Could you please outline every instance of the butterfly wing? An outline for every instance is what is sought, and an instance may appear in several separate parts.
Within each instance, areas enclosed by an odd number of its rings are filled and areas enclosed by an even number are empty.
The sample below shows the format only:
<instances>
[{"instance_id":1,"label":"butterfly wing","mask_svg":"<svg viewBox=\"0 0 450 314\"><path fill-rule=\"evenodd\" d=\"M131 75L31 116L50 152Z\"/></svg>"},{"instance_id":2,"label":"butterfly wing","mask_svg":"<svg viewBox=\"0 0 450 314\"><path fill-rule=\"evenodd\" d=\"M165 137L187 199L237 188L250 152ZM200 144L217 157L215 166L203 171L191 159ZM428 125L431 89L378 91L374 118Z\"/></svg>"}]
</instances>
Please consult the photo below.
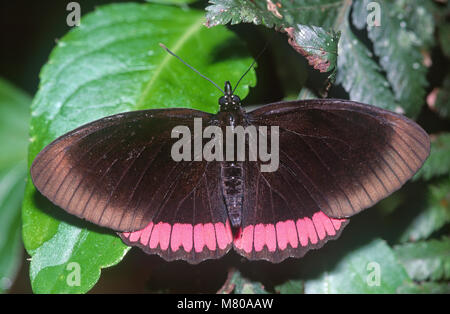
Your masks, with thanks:
<instances>
[{"instance_id":1,"label":"butterfly wing","mask_svg":"<svg viewBox=\"0 0 450 314\"><path fill-rule=\"evenodd\" d=\"M212 114L188 109L165 109L128 112L101 119L83 126L60 137L43 149L35 159L31 168L32 179L37 189L52 202L72 214L96 224L118 231L126 243L139 246L149 253L156 253L167 259L183 258L193 262L198 262L206 258L217 257L227 252L231 246L231 233L223 200L220 196L218 168L216 164L206 162L174 161L171 155L172 144L179 139L171 137L172 128L183 125L194 131L194 118L201 118L205 122L211 121Z\"/></svg>"},{"instance_id":2,"label":"butterfly wing","mask_svg":"<svg viewBox=\"0 0 450 314\"><path fill-rule=\"evenodd\" d=\"M326 99L275 103L260 108L248 114L249 122L256 126L279 126L279 169L274 172L261 172L259 163L245 163L246 180L245 185L246 191L257 191L246 195L244 202L241 236L234 243L238 252L251 259L265 259L277 262L291 256L303 256L308 250L322 246L328 240L337 237L347 223L347 218L374 204L400 188L422 165L429 154L430 146L428 135L414 122L398 114L363 104L347 101Z\"/></svg>"}]
</instances>

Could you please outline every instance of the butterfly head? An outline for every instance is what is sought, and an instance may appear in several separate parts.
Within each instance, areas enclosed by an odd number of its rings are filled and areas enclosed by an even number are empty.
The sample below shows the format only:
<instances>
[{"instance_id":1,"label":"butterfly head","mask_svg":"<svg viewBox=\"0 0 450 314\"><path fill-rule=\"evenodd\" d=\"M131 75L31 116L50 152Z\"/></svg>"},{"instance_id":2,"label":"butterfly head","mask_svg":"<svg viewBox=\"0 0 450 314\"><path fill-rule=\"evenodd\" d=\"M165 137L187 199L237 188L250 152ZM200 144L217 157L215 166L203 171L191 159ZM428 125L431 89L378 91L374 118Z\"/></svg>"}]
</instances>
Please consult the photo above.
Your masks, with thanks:
<instances>
[{"instance_id":1,"label":"butterfly head","mask_svg":"<svg viewBox=\"0 0 450 314\"><path fill-rule=\"evenodd\" d=\"M219 102L220 107L221 111L231 111L239 109L240 105L241 105L241 101L239 97L233 94L233 90L229 81L226 81L225 84L224 92L224 96L220 97Z\"/></svg>"}]
</instances>

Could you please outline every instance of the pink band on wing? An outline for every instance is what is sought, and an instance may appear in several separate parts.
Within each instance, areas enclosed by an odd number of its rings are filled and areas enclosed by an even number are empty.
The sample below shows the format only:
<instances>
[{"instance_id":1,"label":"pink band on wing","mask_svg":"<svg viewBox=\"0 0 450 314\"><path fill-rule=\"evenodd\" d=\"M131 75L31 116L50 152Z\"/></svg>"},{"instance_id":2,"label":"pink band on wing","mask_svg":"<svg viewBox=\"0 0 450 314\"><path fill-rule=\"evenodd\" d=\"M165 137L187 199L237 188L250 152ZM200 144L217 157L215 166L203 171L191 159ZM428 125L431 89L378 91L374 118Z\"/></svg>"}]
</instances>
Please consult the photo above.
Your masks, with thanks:
<instances>
[{"instance_id":1,"label":"pink band on wing","mask_svg":"<svg viewBox=\"0 0 450 314\"><path fill-rule=\"evenodd\" d=\"M191 224L183 224L181 230L181 235L182 243L183 247L186 252L190 252L192 250L193 246L193 236L192 238L193 232L193 228Z\"/></svg>"},{"instance_id":2,"label":"pink band on wing","mask_svg":"<svg viewBox=\"0 0 450 314\"><path fill-rule=\"evenodd\" d=\"M203 235L205 243L208 249L214 251L216 248L216 238L214 226L212 223L208 223L204 225L203 228L204 235Z\"/></svg>"},{"instance_id":3,"label":"pink band on wing","mask_svg":"<svg viewBox=\"0 0 450 314\"><path fill-rule=\"evenodd\" d=\"M306 229L305 231L307 232L308 236L309 239L312 244L316 244L318 241L317 233L316 232L313 221L309 218L304 218L304 220L306 224Z\"/></svg>"},{"instance_id":4,"label":"pink band on wing","mask_svg":"<svg viewBox=\"0 0 450 314\"><path fill-rule=\"evenodd\" d=\"M333 219L320 211L313 214L311 218L307 217L295 220L280 221L275 224L264 224L260 223L255 225L249 225L238 230L237 235L234 240L234 244L237 249L250 253L254 247L255 252L261 252L266 246L269 252L273 252L277 249L284 250L289 247L296 249L300 244L303 248L311 244L317 244L319 240L323 240L328 236L335 236L345 219Z\"/></svg>"},{"instance_id":5,"label":"pink band on wing","mask_svg":"<svg viewBox=\"0 0 450 314\"><path fill-rule=\"evenodd\" d=\"M132 232L129 237L130 241L135 242L136 242L140 239L142 232L142 230L137 230L139 231Z\"/></svg>"},{"instance_id":6,"label":"pink band on wing","mask_svg":"<svg viewBox=\"0 0 450 314\"><path fill-rule=\"evenodd\" d=\"M345 219L337 219L328 217L327 215L320 211L312 215L312 219L305 217L307 218L298 219L296 223L298 234L299 239L302 246L307 246L309 242L315 245L318 241L318 239L323 240L327 236L335 236L337 230L339 230L341 226Z\"/></svg>"},{"instance_id":7,"label":"pink band on wing","mask_svg":"<svg viewBox=\"0 0 450 314\"><path fill-rule=\"evenodd\" d=\"M282 250L286 249L288 241L287 234L287 230L285 226L285 222L279 221L281 222L276 223L276 232L278 244L279 249Z\"/></svg>"},{"instance_id":8,"label":"pink band on wing","mask_svg":"<svg viewBox=\"0 0 450 314\"><path fill-rule=\"evenodd\" d=\"M306 223L304 219L298 219L296 225L298 233L298 235L301 247L302 246L307 246L309 241L308 238L308 233L305 231L307 230Z\"/></svg>"},{"instance_id":9,"label":"pink band on wing","mask_svg":"<svg viewBox=\"0 0 450 314\"><path fill-rule=\"evenodd\" d=\"M156 248L158 246L159 242L160 229L161 229L162 222L155 224L150 237L149 246L152 249Z\"/></svg>"},{"instance_id":10,"label":"pink band on wing","mask_svg":"<svg viewBox=\"0 0 450 314\"><path fill-rule=\"evenodd\" d=\"M261 252L265 244L265 225L261 224L256 224L254 230L254 247L256 252Z\"/></svg>"},{"instance_id":11,"label":"pink band on wing","mask_svg":"<svg viewBox=\"0 0 450 314\"><path fill-rule=\"evenodd\" d=\"M205 244L204 238L203 235L203 224L198 224L194 226L194 246L195 252L199 253L200 252L202 251Z\"/></svg>"},{"instance_id":12,"label":"pink band on wing","mask_svg":"<svg viewBox=\"0 0 450 314\"><path fill-rule=\"evenodd\" d=\"M292 248L297 248L299 239L298 238L298 234L296 228L295 223L293 220L289 220L285 222L285 226L287 234L287 237L288 241Z\"/></svg>"},{"instance_id":13,"label":"pink band on wing","mask_svg":"<svg viewBox=\"0 0 450 314\"><path fill-rule=\"evenodd\" d=\"M318 212L313 215L312 220L314 224L317 234L320 240L322 240L325 238L326 234L325 228L322 221L325 218L321 215L325 215L321 212Z\"/></svg>"},{"instance_id":14,"label":"pink band on wing","mask_svg":"<svg viewBox=\"0 0 450 314\"><path fill-rule=\"evenodd\" d=\"M253 225L251 225L244 228L242 236L242 248L245 252L249 253L252 251L253 247L253 229L254 229Z\"/></svg>"},{"instance_id":15,"label":"pink band on wing","mask_svg":"<svg viewBox=\"0 0 450 314\"><path fill-rule=\"evenodd\" d=\"M265 226L266 232L265 231L266 239L266 243L267 247L270 252L274 252L276 250L277 246L276 234L274 225L273 224L269 224Z\"/></svg>"},{"instance_id":16,"label":"pink band on wing","mask_svg":"<svg viewBox=\"0 0 450 314\"><path fill-rule=\"evenodd\" d=\"M140 243L143 245L147 245L149 241L153 226L153 223L150 223L148 226L143 229L141 235L140 239Z\"/></svg>"},{"instance_id":17,"label":"pink band on wing","mask_svg":"<svg viewBox=\"0 0 450 314\"><path fill-rule=\"evenodd\" d=\"M171 235L171 225L167 223L162 223L160 229L160 246L161 250L167 250L168 248Z\"/></svg>"},{"instance_id":18,"label":"pink band on wing","mask_svg":"<svg viewBox=\"0 0 450 314\"><path fill-rule=\"evenodd\" d=\"M162 222L155 224L151 222L143 229L132 232L125 232L121 234L131 242L139 242L139 244L149 247L150 249L154 249L158 247L162 250L166 250L170 247L173 252L183 249L188 253L194 248L197 253L202 252L206 246L207 249L213 251L217 249L225 249L232 241L233 236L231 228L227 220L226 224L222 223L216 223L198 224L196 225L175 223L173 226L168 223Z\"/></svg>"},{"instance_id":19,"label":"pink band on wing","mask_svg":"<svg viewBox=\"0 0 450 314\"><path fill-rule=\"evenodd\" d=\"M232 237L231 233L231 229L226 229L226 226L222 223L216 223L214 226L215 228L217 240L218 245L220 249L225 249L227 245L231 242L230 237L231 236Z\"/></svg>"},{"instance_id":20,"label":"pink band on wing","mask_svg":"<svg viewBox=\"0 0 450 314\"><path fill-rule=\"evenodd\" d=\"M170 247L173 252L179 251L178 250L182 244L182 231L183 225L177 223L173 225L172 232Z\"/></svg>"},{"instance_id":21,"label":"pink band on wing","mask_svg":"<svg viewBox=\"0 0 450 314\"><path fill-rule=\"evenodd\" d=\"M166 250L170 247L173 252L183 249L188 253L193 249L198 253L202 252L205 248L211 251L218 249L225 249L232 241L237 249L250 253L253 249L257 252L261 252L266 247L269 252L275 252L277 248L282 251L289 247L297 248L299 244L304 247L310 244L315 244L329 236L334 236L346 220L331 218L319 210L312 216L294 220L279 221L275 224L262 224L250 225L239 229L234 237L228 220L224 223L210 223L193 225L176 223L172 226L168 223L160 222L156 224L150 223L143 229L132 232L124 232L123 236L131 242L136 242L154 249L158 247L162 250Z\"/></svg>"},{"instance_id":22,"label":"pink band on wing","mask_svg":"<svg viewBox=\"0 0 450 314\"><path fill-rule=\"evenodd\" d=\"M320 212L320 214L318 214L322 216L322 223L325 229L326 233L330 236L334 236L336 233L336 231L333 226L332 219L324 214L325 213Z\"/></svg>"}]
</instances>

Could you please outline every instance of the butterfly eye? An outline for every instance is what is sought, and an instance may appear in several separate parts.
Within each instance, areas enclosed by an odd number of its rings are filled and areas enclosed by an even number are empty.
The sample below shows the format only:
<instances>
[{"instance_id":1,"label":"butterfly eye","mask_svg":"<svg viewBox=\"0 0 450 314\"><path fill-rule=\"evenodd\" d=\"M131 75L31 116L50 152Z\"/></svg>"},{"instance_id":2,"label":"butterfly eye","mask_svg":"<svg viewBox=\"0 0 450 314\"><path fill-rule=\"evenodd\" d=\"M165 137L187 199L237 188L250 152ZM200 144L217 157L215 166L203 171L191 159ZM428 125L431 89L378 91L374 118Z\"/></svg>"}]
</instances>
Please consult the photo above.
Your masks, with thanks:
<instances>
[{"instance_id":1,"label":"butterfly eye","mask_svg":"<svg viewBox=\"0 0 450 314\"><path fill-rule=\"evenodd\" d=\"M233 103L240 103L240 98L238 96L234 95L233 94L232 99Z\"/></svg>"},{"instance_id":2,"label":"butterfly eye","mask_svg":"<svg viewBox=\"0 0 450 314\"><path fill-rule=\"evenodd\" d=\"M219 105L222 106L226 105L227 102L226 101L225 97L223 96L221 97L220 97L219 101Z\"/></svg>"}]
</instances>

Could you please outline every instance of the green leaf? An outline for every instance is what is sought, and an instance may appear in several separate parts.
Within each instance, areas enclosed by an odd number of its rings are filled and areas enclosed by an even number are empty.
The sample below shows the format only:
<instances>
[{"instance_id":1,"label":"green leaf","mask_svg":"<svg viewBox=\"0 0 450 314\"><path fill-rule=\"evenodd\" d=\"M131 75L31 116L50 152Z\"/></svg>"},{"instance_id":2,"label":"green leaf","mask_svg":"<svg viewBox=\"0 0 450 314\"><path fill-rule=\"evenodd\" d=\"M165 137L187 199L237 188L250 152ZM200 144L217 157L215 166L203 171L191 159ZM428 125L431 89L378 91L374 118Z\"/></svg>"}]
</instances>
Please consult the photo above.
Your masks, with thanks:
<instances>
[{"instance_id":1,"label":"green leaf","mask_svg":"<svg viewBox=\"0 0 450 314\"><path fill-rule=\"evenodd\" d=\"M333 266L324 270L315 278L307 278L304 283L305 289L305 293L395 293L398 287L410 281L404 268L399 263L392 249L391 249L384 240L376 239L348 253ZM306 274L308 270L306 267L302 272Z\"/></svg>"},{"instance_id":2,"label":"green leaf","mask_svg":"<svg viewBox=\"0 0 450 314\"><path fill-rule=\"evenodd\" d=\"M315 69L324 72L334 71L336 69L337 55L337 48L340 34L333 33L333 31L329 32L320 27L297 24L293 26L285 29L288 35L290 45L307 59L309 64Z\"/></svg>"},{"instance_id":3,"label":"green leaf","mask_svg":"<svg viewBox=\"0 0 450 314\"><path fill-rule=\"evenodd\" d=\"M398 294L399 293L414 294L450 294L450 283L422 282L424 283L417 284L419 283L409 283L402 286L397 289Z\"/></svg>"},{"instance_id":4,"label":"green leaf","mask_svg":"<svg viewBox=\"0 0 450 314\"><path fill-rule=\"evenodd\" d=\"M30 97L10 84L6 81L0 78L0 141L2 144L2 152L0 155L0 293L4 292L10 287L13 282L21 263L22 250L21 237L21 224L20 207L23 199L23 195L25 187L26 169L26 159L28 139L29 106L31 102Z\"/></svg>"},{"instance_id":5,"label":"green leaf","mask_svg":"<svg viewBox=\"0 0 450 314\"><path fill-rule=\"evenodd\" d=\"M432 178L436 177L450 173L450 133L445 133L435 137L431 137L431 150L430 155L422 167L416 175L415 174L414 180L421 178L428 180Z\"/></svg>"},{"instance_id":6,"label":"green leaf","mask_svg":"<svg viewBox=\"0 0 450 314\"><path fill-rule=\"evenodd\" d=\"M335 70L337 59L337 46L340 36L332 31L328 31L316 25L323 22L325 15L319 12L324 8L337 10L336 9L341 1L335 1L336 3L325 2L312 5L303 0L291 1L260 1L230 0L211 0L211 5L206 8L207 14L207 26L210 27L222 24L252 23L256 25L263 25L270 28L276 27L279 30L287 33L290 45L298 52L304 56L312 67L321 72L327 72Z\"/></svg>"},{"instance_id":7,"label":"green leaf","mask_svg":"<svg viewBox=\"0 0 450 314\"><path fill-rule=\"evenodd\" d=\"M384 1L380 2L381 18L381 25L371 26L365 21L368 13L367 8L369 0L355 2L353 14L354 23L357 27L362 28L366 27L374 48L375 54L379 57L381 66L386 73L393 90L396 98L408 116L416 116L419 112L425 97L425 87L427 86L426 75L427 69L423 62L423 56L420 51L426 40L431 40L434 28L434 23L432 13L427 10L427 8L414 1L409 1L409 5L404 1ZM408 11L421 11L424 18L419 20L427 25L422 25L421 34L416 33L412 23L417 23L419 14L414 15L415 19L410 20ZM415 2L417 5L411 6L411 2ZM425 37L425 39L420 38L419 35Z\"/></svg>"},{"instance_id":8,"label":"green leaf","mask_svg":"<svg viewBox=\"0 0 450 314\"><path fill-rule=\"evenodd\" d=\"M446 224L450 222L450 176L445 178L434 184L431 184L427 187L425 203L415 204L408 204L405 206L418 206L420 210L418 214L410 219L407 227L402 232L399 238L401 242L416 241L428 238L432 233L441 229Z\"/></svg>"},{"instance_id":9,"label":"green leaf","mask_svg":"<svg viewBox=\"0 0 450 314\"><path fill-rule=\"evenodd\" d=\"M340 25L341 37L338 53L338 67L336 83L341 84L349 94L351 100L367 103L375 106L394 111L402 108L397 104L388 82L382 74L380 66L373 60L373 55L359 39L354 34L348 21L348 15L350 11L350 7L348 7L345 17Z\"/></svg>"},{"instance_id":10,"label":"green leaf","mask_svg":"<svg viewBox=\"0 0 450 314\"><path fill-rule=\"evenodd\" d=\"M399 260L404 266L411 279L418 281L429 281L450 280L450 238L445 237L440 240L431 240L394 246L395 253Z\"/></svg>"},{"instance_id":11,"label":"green leaf","mask_svg":"<svg viewBox=\"0 0 450 314\"><path fill-rule=\"evenodd\" d=\"M60 223L56 234L33 252L30 267L30 278L32 282L32 287L34 292L39 293L45 292L50 293L83 293L92 288L100 276L101 268L112 266L116 264L128 251L120 239L116 236L112 234L104 234L100 235L89 230L89 229L72 226L64 223Z\"/></svg>"},{"instance_id":12,"label":"green leaf","mask_svg":"<svg viewBox=\"0 0 450 314\"><path fill-rule=\"evenodd\" d=\"M80 27L73 29L60 40L42 70L40 87L32 105L32 118L30 132L32 141L29 147L29 165L40 150L58 136L92 120L120 112L143 109L177 107L193 108L211 112L218 111L218 99L221 93L211 84L187 68L175 58L159 47L159 42L163 43L212 80L221 83L227 80L235 83L252 62L240 40L224 27L208 29L204 26L203 12L162 5L144 4L114 4L101 7L82 18ZM98 281L101 269L118 263L129 249L112 232L92 226L63 212L37 193L29 177L23 209L23 232L25 247L31 256L30 275L34 292L70 292L85 293ZM243 79L237 90L237 94L244 98L255 81L255 74L253 70ZM80 265L81 277L80 286L66 284L73 274L66 268L75 262Z\"/></svg>"},{"instance_id":13,"label":"green leaf","mask_svg":"<svg viewBox=\"0 0 450 314\"><path fill-rule=\"evenodd\" d=\"M207 13L208 26L214 26L227 23L236 24L243 22L246 23L252 23L256 25L264 25L271 28L277 25L283 25L288 26L296 23L320 26L329 28L334 24L328 22L337 16L344 1L340 0L320 0L316 1L300 0L255 1L239 0L209 0L210 6L206 7Z\"/></svg>"}]
</instances>

